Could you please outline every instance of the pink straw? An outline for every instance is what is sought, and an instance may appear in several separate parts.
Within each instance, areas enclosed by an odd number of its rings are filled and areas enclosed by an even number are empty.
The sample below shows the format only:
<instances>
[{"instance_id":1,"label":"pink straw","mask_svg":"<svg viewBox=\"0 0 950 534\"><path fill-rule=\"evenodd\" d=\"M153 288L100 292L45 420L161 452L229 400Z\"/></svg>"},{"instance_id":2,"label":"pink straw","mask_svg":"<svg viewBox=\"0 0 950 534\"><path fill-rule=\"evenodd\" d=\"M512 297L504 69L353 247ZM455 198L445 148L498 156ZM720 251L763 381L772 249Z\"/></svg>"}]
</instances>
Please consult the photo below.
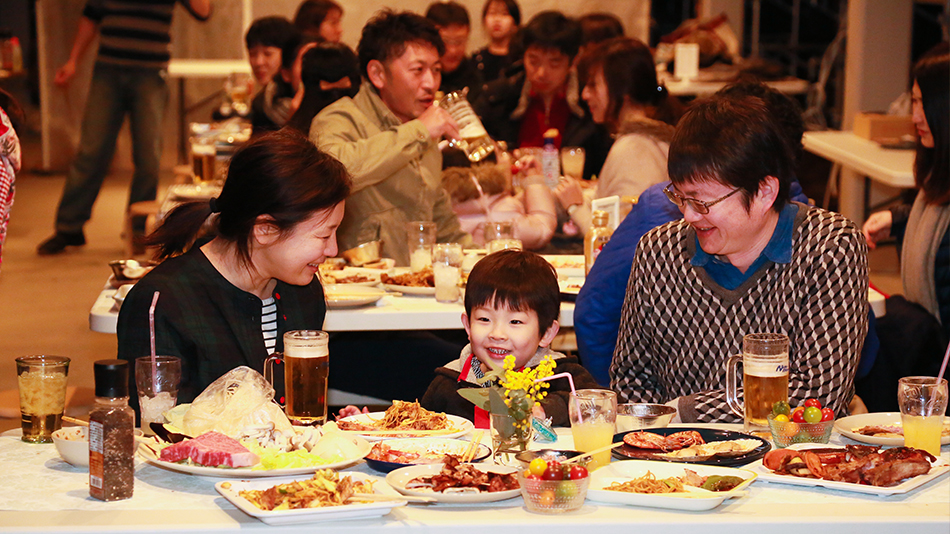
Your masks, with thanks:
<instances>
[{"instance_id":1,"label":"pink straw","mask_svg":"<svg viewBox=\"0 0 950 534\"><path fill-rule=\"evenodd\" d=\"M948 348L937 376L937 381L939 384L939 379L943 377L948 365L948 360L950 360L950 344L948 344Z\"/></svg>"},{"instance_id":2,"label":"pink straw","mask_svg":"<svg viewBox=\"0 0 950 534\"><path fill-rule=\"evenodd\" d=\"M149 310L150 347L151 353L152 375L152 385L153 393L154 395L157 382L157 370L155 332L154 315L160 293L159 291L155 291Z\"/></svg>"},{"instance_id":3,"label":"pink straw","mask_svg":"<svg viewBox=\"0 0 950 534\"><path fill-rule=\"evenodd\" d=\"M576 391L572 375L566 372L564 373L559 373L548 377L537 379L533 382L541 382L550 381L559 378L567 378L568 382L569 382L571 391L577 405L578 418L581 418L581 408L579 400L576 395Z\"/></svg>"}]
</instances>

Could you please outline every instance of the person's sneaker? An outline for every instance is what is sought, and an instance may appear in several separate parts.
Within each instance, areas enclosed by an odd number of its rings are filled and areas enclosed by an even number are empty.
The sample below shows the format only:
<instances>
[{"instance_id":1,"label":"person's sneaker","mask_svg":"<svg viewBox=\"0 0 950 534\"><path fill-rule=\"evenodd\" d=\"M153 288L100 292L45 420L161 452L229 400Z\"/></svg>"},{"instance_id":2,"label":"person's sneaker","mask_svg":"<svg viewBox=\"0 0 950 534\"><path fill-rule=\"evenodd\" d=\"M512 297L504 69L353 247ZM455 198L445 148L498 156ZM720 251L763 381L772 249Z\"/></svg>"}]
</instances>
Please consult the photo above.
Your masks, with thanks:
<instances>
[{"instance_id":1,"label":"person's sneaker","mask_svg":"<svg viewBox=\"0 0 950 534\"><path fill-rule=\"evenodd\" d=\"M81 246L87 244L83 233L74 234L70 233L62 233L58 232L42 243L37 248L38 255L54 255L62 253L68 246Z\"/></svg>"}]
</instances>

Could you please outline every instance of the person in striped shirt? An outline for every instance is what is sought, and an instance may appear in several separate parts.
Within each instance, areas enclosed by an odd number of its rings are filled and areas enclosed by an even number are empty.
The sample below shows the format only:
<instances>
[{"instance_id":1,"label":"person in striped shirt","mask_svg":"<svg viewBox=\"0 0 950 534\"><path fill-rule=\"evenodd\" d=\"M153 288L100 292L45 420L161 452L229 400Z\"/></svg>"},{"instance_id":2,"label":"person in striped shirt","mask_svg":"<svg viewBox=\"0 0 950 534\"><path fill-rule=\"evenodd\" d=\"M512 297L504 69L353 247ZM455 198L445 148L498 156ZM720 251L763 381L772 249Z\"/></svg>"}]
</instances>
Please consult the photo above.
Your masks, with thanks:
<instances>
[{"instance_id":1,"label":"person in striped shirt","mask_svg":"<svg viewBox=\"0 0 950 534\"><path fill-rule=\"evenodd\" d=\"M155 199L162 147L162 126L169 95L166 70L170 57L171 26L175 4L181 3L192 16L199 20L207 20L211 11L211 0L87 0L69 58L56 73L54 83L62 88L69 85L90 44L99 36L99 45L81 129L81 138L77 154L68 172L65 186L56 213L55 234L39 245L37 250L40 255L60 254L68 247L85 245L83 226L89 220L93 206L114 154L118 133L126 116L130 118L135 169L128 204Z\"/></svg>"}]
</instances>

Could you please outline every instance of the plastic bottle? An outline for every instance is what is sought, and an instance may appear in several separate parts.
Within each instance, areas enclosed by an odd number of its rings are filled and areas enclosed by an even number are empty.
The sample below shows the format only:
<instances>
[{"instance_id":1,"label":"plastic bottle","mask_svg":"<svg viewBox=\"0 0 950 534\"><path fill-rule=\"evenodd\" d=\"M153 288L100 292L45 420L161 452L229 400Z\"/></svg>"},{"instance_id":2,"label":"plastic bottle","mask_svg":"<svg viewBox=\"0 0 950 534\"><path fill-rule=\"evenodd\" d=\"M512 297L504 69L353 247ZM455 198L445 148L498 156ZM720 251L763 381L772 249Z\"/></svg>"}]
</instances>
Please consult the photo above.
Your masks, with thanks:
<instances>
[{"instance_id":1,"label":"plastic bottle","mask_svg":"<svg viewBox=\"0 0 950 534\"><path fill-rule=\"evenodd\" d=\"M98 360L94 364L95 392L96 396L94 408L90 413L89 436L89 491L91 497L105 501L113 501L131 498L133 494L134 476L134 453L135 447L134 434L135 414L128 404L129 393L128 362L124 360Z\"/></svg>"},{"instance_id":2,"label":"plastic bottle","mask_svg":"<svg viewBox=\"0 0 950 534\"><path fill-rule=\"evenodd\" d=\"M487 133L480 119L473 109L467 98L468 88L467 87L459 91L454 91L438 97L438 105L447 111L456 122L459 128L460 139L452 143L464 152L469 160L476 163L485 159L495 150L495 143Z\"/></svg>"},{"instance_id":3,"label":"plastic bottle","mask_svg":"<svg viewBox=\"0 0 950 534\"><path fill-rule=\"evenodd\" d=\"M557 186L561 175L560 170L559 151L555 145L555 141L558 135L558 130L552 128L544 132L544 145L542 151L541 160L542 170L545 182L552 189Z\"/></svg>"},{"instance_id":4,"label":"plastic bottle","mask_svg":"<svg viewBox=\"0 0 950 534\"><path fill-rule=\"evenodd\" d=\"M592 213L592 224L585 237L584 244L585 266L585 276L589 273L597 257L610 238L613 231L608 226L609 216L606 211L597 210Z\"/></svg>"}]
</instances>

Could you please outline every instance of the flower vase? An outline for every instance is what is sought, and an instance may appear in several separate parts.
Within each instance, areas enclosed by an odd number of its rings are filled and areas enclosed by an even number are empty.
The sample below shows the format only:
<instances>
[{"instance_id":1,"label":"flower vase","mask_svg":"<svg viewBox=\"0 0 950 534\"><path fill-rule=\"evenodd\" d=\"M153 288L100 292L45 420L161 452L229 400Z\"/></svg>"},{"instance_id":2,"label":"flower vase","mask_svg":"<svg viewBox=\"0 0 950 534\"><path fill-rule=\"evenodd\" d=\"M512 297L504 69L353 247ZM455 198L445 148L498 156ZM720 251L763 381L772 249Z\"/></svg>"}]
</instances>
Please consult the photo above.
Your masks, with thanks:
<instances>
[{"instance_id":1,"label":"flower vase","mask_svg":"<svg viewBox=\"0 0 950 534\"><path fill-rule=\"evenodd\" d=\"M516 420L509 414L493 414L491 416L492 457L495 464L517 467L521 465L515 457L519 453L526 450L533 433L528 420L523 421L523 424L515 425Z\"/></svg>"}]
</instances>

